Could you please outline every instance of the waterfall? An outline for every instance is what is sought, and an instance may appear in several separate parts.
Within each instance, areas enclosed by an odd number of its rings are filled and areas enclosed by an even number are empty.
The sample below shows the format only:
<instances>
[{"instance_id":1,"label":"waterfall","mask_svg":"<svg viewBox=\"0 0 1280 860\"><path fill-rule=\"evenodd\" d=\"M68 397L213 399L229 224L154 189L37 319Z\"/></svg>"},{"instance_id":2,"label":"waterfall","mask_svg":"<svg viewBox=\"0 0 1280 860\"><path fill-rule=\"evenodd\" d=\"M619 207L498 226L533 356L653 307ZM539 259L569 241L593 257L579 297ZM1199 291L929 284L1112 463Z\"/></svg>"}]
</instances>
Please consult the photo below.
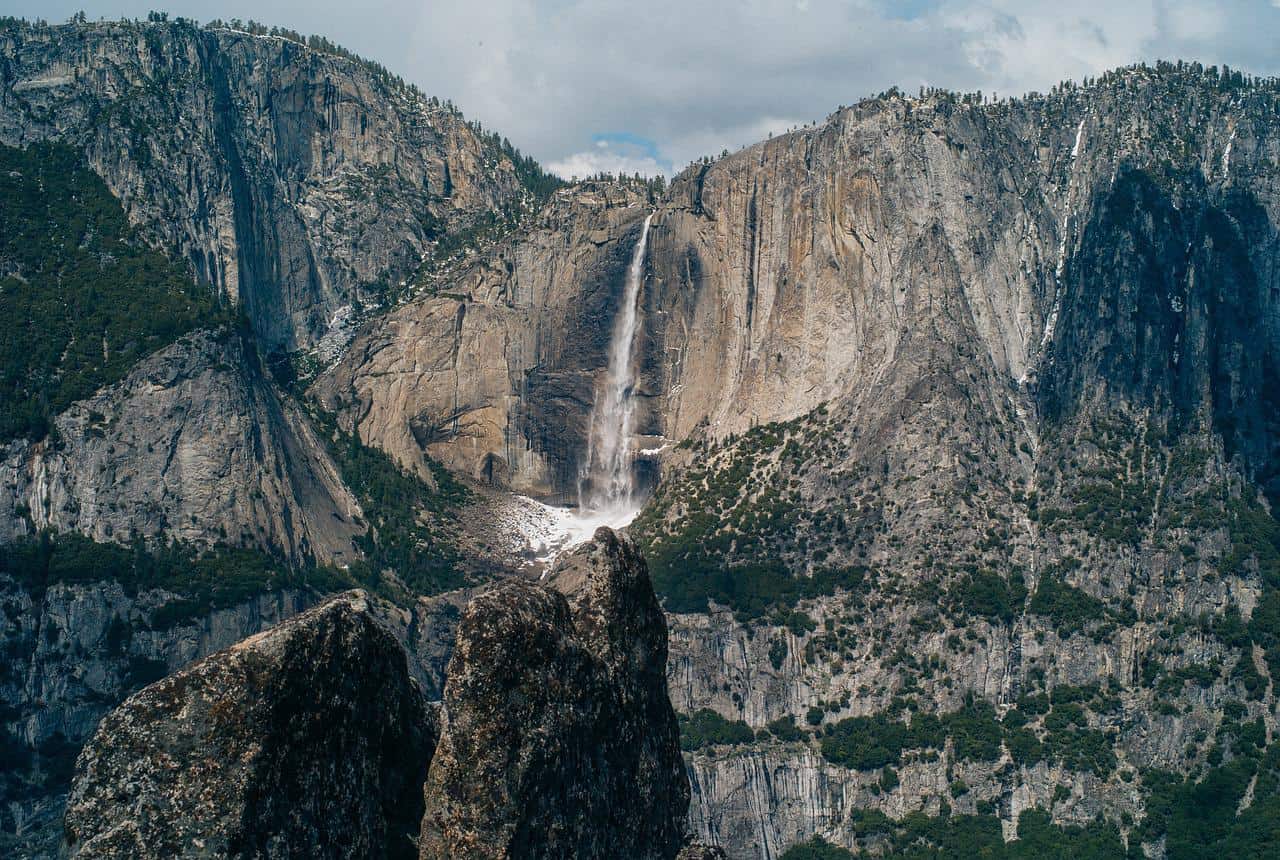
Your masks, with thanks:
<instances>
[{"instance_id":1,"label":"waterfall","mask_svg":"<svg viewBox=\"0 0 1280 860\"><path fill-rule=\"evenodd\" d=\"M633 351L638 324L638 304L652 213L645 219L627 271L622 305L615 318L609 350L609 362L603 385L597 388L590 419L587 458L579 485L579 508L584 513L625 525L636 514L637 506L632 468L633 456L631 440L634 428L634 398L635 372Z\"/></svg>"}]
</instances>

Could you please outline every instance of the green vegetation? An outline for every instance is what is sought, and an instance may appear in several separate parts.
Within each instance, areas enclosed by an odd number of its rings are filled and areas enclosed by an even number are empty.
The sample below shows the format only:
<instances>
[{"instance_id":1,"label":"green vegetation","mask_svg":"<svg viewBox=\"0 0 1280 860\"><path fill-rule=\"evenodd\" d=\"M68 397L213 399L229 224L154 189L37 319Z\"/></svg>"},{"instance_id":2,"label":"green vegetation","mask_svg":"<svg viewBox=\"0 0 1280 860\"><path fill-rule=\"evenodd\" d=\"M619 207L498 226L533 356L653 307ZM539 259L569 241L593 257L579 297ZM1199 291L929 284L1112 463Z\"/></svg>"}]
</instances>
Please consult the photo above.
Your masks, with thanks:
<instances>
[{"instance_id":1,"label":"green vegetation","mask_svg":"<svg viewBox=\"0 0 1280 860\"><path fill-rule=\"evenodd\" d=\"M985 618L992 622L1012 623L1021 614L1026 595L1026 587L1021 577L1007 579L994 571L980 570L954 583L948 592L948 601L953 612L965 616Z\"/></svg>"},{"instance_id":2,"label":"green vegetation","mask_svg":"<svg viewBox=\"0 0 1280 860\"><path fill-rule=\"evenodd\" d=\"M1274 856L1275 847L1280 844L1280 744L1274 744L1264 753L1252 744L1242 746L1240 755L1222 766L1211 768L1199 780L1165 772L1149 771L1143 774L1143 785L1150 793L1146 801L1147 814L1137 834L1143 841L1152 842L1165 838L1168 860L1215 860L1219 858L1258 858ZM1236 814L1255 777L1251 805Z\"/></svg>"},{"instance_id":3,"label":"green vegetation","mask_svg":"<svg viewBox=\"0 0 1280 860\"><path fill-rule=\"evenodd\" d=\"M345 483L358 499L372 530L357 539L365 558L351 565L351 574L361 581L379 583L381 571L391 569L414 594L432 594L467 584L467 578L454 538L450 512L470 497L469 491L441 465L428 461L435 489L414 474L403 469L384 452L364 445L355 434L340 430L330 415L312 412Z\"/></svg>"},{"instance_id":4,"label":"green vegetation","mask_svg":"<svg viewBox=\"0 0 1280 860\"><path fill-rule=\"evenodd\" d=\"M1272 678L1280 677L1280 522L1257 502L1247 498L1232 501L1228 507L1228 521L1232 548L1220 566L1224 573L1250 577L1255 566L1263 587L1263 595L1260 603L1255 609L1247 626L1248 639L1263 649Z\"/></svg>"},{"instance_id":5,"label":"green vegetation","mask_svg":"<svg viewBox=\"0 0 1280 860\"><path fill-rule=\"evenodd\" d=\"M1104 731L1089 728L1089 711L1101 714L1115 711L1120 702L1094 685L1081 687L1060 685L1053 689L1052 694L1025 694L1020 697L1015 708L1006 713L1003 721L1004 741L1014 761L1021 765L1030 765L1045 759L1057 761L1070 770L1094 773L1104 778L1116 768L1116 760L1111 739ZM1027 724L1042 716L1043 740Z\"/></svg>"},{"instance_id":6,"label":"green vegetation","mask_svg":"<svg viewBox=\"0 0 1280 860\"><path fill-rule=\"evenodd\" d=\"M828 728L821 747L822 755L831 762L858 770L869 770L902 763L905 751L928 749L942 750L948 736L952 737L957 758L987 761L998 760L1001 750L1002 731L992 706L985 701L971 698L961 710L939 716L922 713L913 714L909 723L901 720L894 713L873 717L851 717L838 722Z\"/></svg>"},{"instance_id":7,"label":"green vegetation","mask_svg":"<svg viewBox=\"0 0 1280 860\"><path fill-rule=\"evenodd\" d=\"M298 571L260 551L218 546L203 550L177 543L148 549L140 540L131 546L98 543L72 532L56 536L46 533L0 546L0 572L12 577L30 591L41 592L56 583L118 582L130 595L148 589L164 589L178 596L153 612L150 623L154 629L167 629L214 610L239 604L261 593L287 587L308 587L324 594L359 584L350 575L324 567ZM118 645L130 635L125 628L108 637ZM150 667L138 666L138 672L146 674Z\"/></svg>"},{"instance_id":8,"label":"green vegetation","mask_svg":"<svg viewBox=\"0 0 1280 860\"><path fill-rule=\"evenodd\" d=\"M0 145L0 328L5 334L0 372L0 441L20 437L39 440L50 432L52 417L74 402L123 377L138 360L197 327L215 327L230 321L229 313L218 308L210 287L197 285L185 268L143 245L129 225L120 204L74 150L63 145L35 144L25 151Z\"/></svg>"},{"instance_id":9,"label":"green vegetation","mask_svg":"<svg viewBox=\"0 0 1280 860\"><path fill-rule=\"evenodd\" d=\"M1086 710L1077 703L1054 704L1053 709L1044 717L1045 736L1041 752L1042 756L1060 761L1069 770L1081 772L1091 771L1104 778L1116 768L1116 759L1110 740L1103 732L1089 728Z\"/></svg>"},{"instance_id":10,"label":"green vegetation","mask_svg":"<svg viewBox=\"0 0 1280 860\"><path fill-rule=\"evenodd\" d=\"M547 171L531 156L525 156L504 137L500 137L497 133L485 134L477 122L473 127L488 146L506 156L514 166L517 178L521 184L533 197L539 205L548 199L554 191L565 186L566 182L554 174Z\"/></svg>"},{"instance_id":11,"label":"green vegetation","mask_svg":"<svg viewBox=\"0 0 1280 860\"><path fill-rule=\"evenodd\" d=\"M1021 815L1018 822L1018 840L1005 844L999 819L992 815L952 815L945 812L934 817L917 811L896 822L875 811L855 812L855 832L859 841L877 845L876 850L847 851L818 837L793 846L781 855L781 860L845 860L874 857L907 860L966 860L977 857L1008 860L1123 860L1127 857L1117 827L1104 823L1094 823L1085 827L1053 825L1048 812L1032 808Z\"/></svg>"},{"instance_id":12,"label":"green vegetation","mask_svg":"<svg viewBox=\"0 0 1280 860\"><path fill-rule=\"evenodd\" d=\"M792 716L788 715L769 722L766 727L768 732L776 739L786 742L793 742L805 737L805 733L797 726Z\"/></svg>"},{"instance_id":13,"label":"green vegetation","mask_svg":"<svg viewBox=\"0 0 1280 860\"><path fill-rule=\"evenodd\" d=\"M820 836L814 836L808 841L793 845L782 854L780 860L852 860L856 855L844 848L831 844Z\"/></svg>"},{"instance_id":14,"label":"green vegetation","mask_svg":"<svg viewBox=\"0 0 1280 860\"><path fill-rule=\"evenodd\" d=\"M677 612L706 612L709 601L733 608L741 618L762 618L777 609L791 609L798 601L841 591L860 594L871 586L876 575L866 565L823 564L830 547L848 542L849 519L839 510L806 510L793 486L794 477L817 453L829 453L840 443L827 423L825 406L809 414L785 423L762 424L708 452L708 457L676 481L664 482L630 529L647 556L654 585L669 610Z\"/></svg>"},{"instance_id":15,"label":"green vegetation","mask_svg":"<svg viewBox=\"0 0 1280 860\"><path fill-rule=\"evenodd\" d=\"M755 739L755 732L742 720L730 721L711 709L703 708L690 715L678 714L681 738L681 746L684 751L691 751L714 745L734 745L750 743Z\"/></svg>"},{"instance_id":16,"label":"green vegetation","mask_svg":"<svg viewBox=\"0 0 1280 860\"><path fill-rule=\"evenodd\" d=\"M1072 507L1065 509L1048 508L1040 512L1040 521L1045 527L1060 531L1078 528L1114 542L1137 544L1150 522L1156 496L1156 487L1142 482L1126 480L1124 473L1095 470L1082 476L1080 484L1073 484L1069 494Z\"/></svg>"},{"instance_id":17,"label":"green vegetation","mask_svg":"<svg viewBox=\"0 0 1280 860\"><path fill-rule=\"evenodd\" d=\"M675 553L661 552L648 557L655 588L665 599L668 610L675 612L701 612L707 610L709 601L731 607L746 617L757 618L766 615L775 606L791 606L801 600L834 593L838 589L855 592L867 585L867 568L860 566L822 568L810 576L792 575L782 562L774 560L733 563L718 562L710 552L700 552L686 557L683 562L672 557Z\"/></svg>"},{"instance_id":18,"label":"green vegetation","mask_svg":"<svg viewBox=\"0 0 1280 860\"><path fill-rule=\"evenodd\" d=\"M957 758L964 760L996 761L1004 744L1017 764L1030 765L1045 759L1057 760L1070 770L1095 773L1104 778L1117 767L1110 737L1102 730L1089 728L1088 711L1105 712L1115 708L1116 702L1093 687L1056 687L1052 698L1043 694L1022 697L1001 722L989 702L971 697L959 711L941 715L915 712L907 723L900 718L900 711L891 711L878 716L848 718L828 727L822 742L822 755L830 761L860 771L901 764L910 750L941 750L950 737ZM1029 724L1043 714L1043 740Z\"/></svg>"},{"instance_id":19,"label":"green vegetation","mask_svg":"<svg viewBox=\"0 0 1280 860\"><path fill-rule=\"evenodd\" d=\"M1051 567L1044 570L1029 605L1029 611L1033 614L1046 616L1060 633L1068 635L1082 630L1091 623L1104 621L1107 616L1106 606L1102 601L1067 583L1061 567Z\"/></svg>"}]
</instances>

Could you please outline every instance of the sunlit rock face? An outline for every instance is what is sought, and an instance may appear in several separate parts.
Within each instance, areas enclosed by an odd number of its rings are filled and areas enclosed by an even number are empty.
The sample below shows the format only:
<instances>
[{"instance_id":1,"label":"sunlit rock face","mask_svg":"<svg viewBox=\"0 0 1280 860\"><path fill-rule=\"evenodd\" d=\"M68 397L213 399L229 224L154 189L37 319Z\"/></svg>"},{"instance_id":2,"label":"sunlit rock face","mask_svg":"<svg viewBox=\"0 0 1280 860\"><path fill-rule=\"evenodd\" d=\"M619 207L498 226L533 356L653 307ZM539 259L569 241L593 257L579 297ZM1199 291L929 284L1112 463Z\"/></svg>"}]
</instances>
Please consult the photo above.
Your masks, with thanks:
<instances>
[{"instance_id":1,"label":"sunlit rock face","mask_svg":"<svg viewBox=\"0 0 1280 860\"><path fill-rule=\"evenodd\" d=\"M348 564L361 556L353 540L366 532L361 510L304 412L274 385L251 348L235 332L194 332L138 363L125 379L76 404L56 419L57 443L14 441L0 449L0 539L12 540L42 529L79 532L100 541L177 540L203 544L219 542L272 549L297 562Z\"/></svg>"},{"instance_id":2,"label":"sunlit rock face","mask_svg":"<svg viewBox=\"0 0 1280 860\"><path fill-rule=\"evenodd\" d=\"M615 310L622 302L627 268L645 217L645 199L635 191L606 184L589 184L557 193L530 228L477 261L437 294L415 299L367 327L355 339L341 362L317 381L312 390L368 443L383 448L409 469L425 470L423 456L431 456L462 475L548 501L575 503L599 371L606 366Z\"/></svg>"}]
</instances>

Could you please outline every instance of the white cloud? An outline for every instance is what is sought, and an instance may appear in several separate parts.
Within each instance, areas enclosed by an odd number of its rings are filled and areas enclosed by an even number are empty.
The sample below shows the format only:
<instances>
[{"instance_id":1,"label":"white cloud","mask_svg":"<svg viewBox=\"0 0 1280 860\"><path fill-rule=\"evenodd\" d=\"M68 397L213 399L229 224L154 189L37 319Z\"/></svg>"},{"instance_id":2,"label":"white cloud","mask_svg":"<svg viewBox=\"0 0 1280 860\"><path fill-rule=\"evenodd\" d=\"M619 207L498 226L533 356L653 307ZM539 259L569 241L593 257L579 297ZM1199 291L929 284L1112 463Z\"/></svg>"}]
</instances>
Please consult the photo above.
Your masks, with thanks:
<instances>
[{"instance_id":1,"label":"white cloud","mask_svg":"<svg viewBox=\"0 0 1280 860\"><path fill-rule=\"evenodd\" d=\"M541 159L559 162L587 148L585 144L600 132L625 131L657 142L659 162L679 168L691 160L756 141L768 131L769 118L787 118L772 131L826 116L835 106L902 81L909 85L940 78L971 85L976 77L953 48L954 34L915 22L888 20L869 4L811 0L806 11L797 11L794 0L760 0L731 4L691 3L684 0L650 0L642 5L623 0L493 0L487 4L434 5L419 17L414 62L444 76L436 88L425 73L412 75L431 91L441 88L463 108ZM484 32L484 48L458 33ZM930 70L922 74L920 57L930 57Z\"/></svg>"},{"instance_id":2,"label":"white cloud","mask_svg":"<svg viewBox=\"0 0 1280 860\"><path fill-rule=\"evenodd\" d=\"M586 178L602 172L630 175L637 173L650 177L669 172L652 157L637 157L627 156L601 149L597 143L597 149L575 153L564 158L551 161L546 165L547 169L565 179Z\"/></svg>"},{"instance_id":3,"label":"white cloud","mask_svg":"<svg viewBox=\"0 0 1280 860\"><path fill-rule=\"evenodd\" d=\"M1062 79L1088 76L1141 59L1180 56L1265 72L1280 71L1280 58L1258 34L1280 39L1280 18L1265 0L1077 0L1072 3L1018 0L923 0L902 7L879 0L758 0L731 4L666 0L493 0L485 4L435 4L420 16L414 57L430 90L430 68L457 103L558 169L609 163L581 157L596 133L625 131L656 142L658 163L679 169L691 160L748 144L791 125L821 119L837 106L897 85L910 91L922 84L1009 94L1046 89ZM484 33L484 49L460 33Z\"/></svg>"},{"instance_id":4,"label":"white cloud","mask_svg":"<svg viewBox=\"0 0 1280 860\"><path fill-rule=\"evenodd\" d=\"M714 124L709 122L686 129L666 142L663 148L664 153L671 152L673 172L678 172L691 162L703 156L718 156L725 148L731 152L821 118L779 117L767 116L730 126Z\"/></svg>"},{"instance_id":5,"label":"white cloud","mask_svg":"<svg viewBox=\"0 0 1280 860\"><path fill-rule=\"evenodd\" d=\"M1152 2L1117 3L1112 0L1079 0L1064 4L1029 4L1006 0L946 11L943 18L963 35L962 44L969 60L985 79L983 90L1014 96L1030 90L1045 90L1061 80L1095 75L1104 70L1130 63L1147 56L1144 46L1158 33L1158 15Z\"/></svg>"}]
</instances>

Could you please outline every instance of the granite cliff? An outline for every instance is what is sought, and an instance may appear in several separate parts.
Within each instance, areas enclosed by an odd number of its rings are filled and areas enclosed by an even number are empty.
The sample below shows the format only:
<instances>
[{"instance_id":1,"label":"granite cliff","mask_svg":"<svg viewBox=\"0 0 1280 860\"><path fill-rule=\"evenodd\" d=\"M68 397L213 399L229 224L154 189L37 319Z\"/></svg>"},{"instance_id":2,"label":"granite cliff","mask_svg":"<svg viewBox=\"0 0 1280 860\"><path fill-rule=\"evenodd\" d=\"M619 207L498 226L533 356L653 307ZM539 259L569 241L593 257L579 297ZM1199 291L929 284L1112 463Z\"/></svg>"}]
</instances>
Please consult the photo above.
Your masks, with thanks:
<instances>
[{"instance_id":1,"label":"granite cliff","mask_svg":"<svg viewBox=\"0 0 1280 860\"><path fill-rule=\"evenodd\" d=\"M124 380L78 403L55 419L56 440L13 441L0 451L0 528L8 541L44 529L79 532L100 541L179 540L202 544L220 542L272 548L297 561L349 564L361 555L352 539L366 532L362 511L304 412L279 390L239 332L196 332L139 362Z\"/></svg>"},{"instance_id":2,"label":"granite cliff","mask_svg":"<svg viewBox=\"0 0 1280 860\"><path fill-rule=\"evenodd\" d=\"M197 277L242 307L267 350L313 348L327 336L341 344L343 328L363 305L376 305L415 273L434 241L458 225L495 208L520 205L525 193L510 157L448 106L426 97L369 63L281 35L166 21L41 25L9 20L0 32L0 143L19 146L51 139L76 145L152 241L188 261Z\"/></svg>"},{"instance_id":3,"label":"granite cliff","mask_svg":"<svg viewBox=\"0 0 1280 860\"><path fill-rule=\"evenodd\" d=\"M558 192L529 226L426 294L373 321L360 331L341 360L312 385L313 394L359 437L391 454L405 467L423 471L425 455L477 481L549 499L574 500L579 458L591 409L595 373L605 364L613 309L618 304L626 265L646 210L646 195L624 186L590 183Z\"/></svg>"}]
</instances>

